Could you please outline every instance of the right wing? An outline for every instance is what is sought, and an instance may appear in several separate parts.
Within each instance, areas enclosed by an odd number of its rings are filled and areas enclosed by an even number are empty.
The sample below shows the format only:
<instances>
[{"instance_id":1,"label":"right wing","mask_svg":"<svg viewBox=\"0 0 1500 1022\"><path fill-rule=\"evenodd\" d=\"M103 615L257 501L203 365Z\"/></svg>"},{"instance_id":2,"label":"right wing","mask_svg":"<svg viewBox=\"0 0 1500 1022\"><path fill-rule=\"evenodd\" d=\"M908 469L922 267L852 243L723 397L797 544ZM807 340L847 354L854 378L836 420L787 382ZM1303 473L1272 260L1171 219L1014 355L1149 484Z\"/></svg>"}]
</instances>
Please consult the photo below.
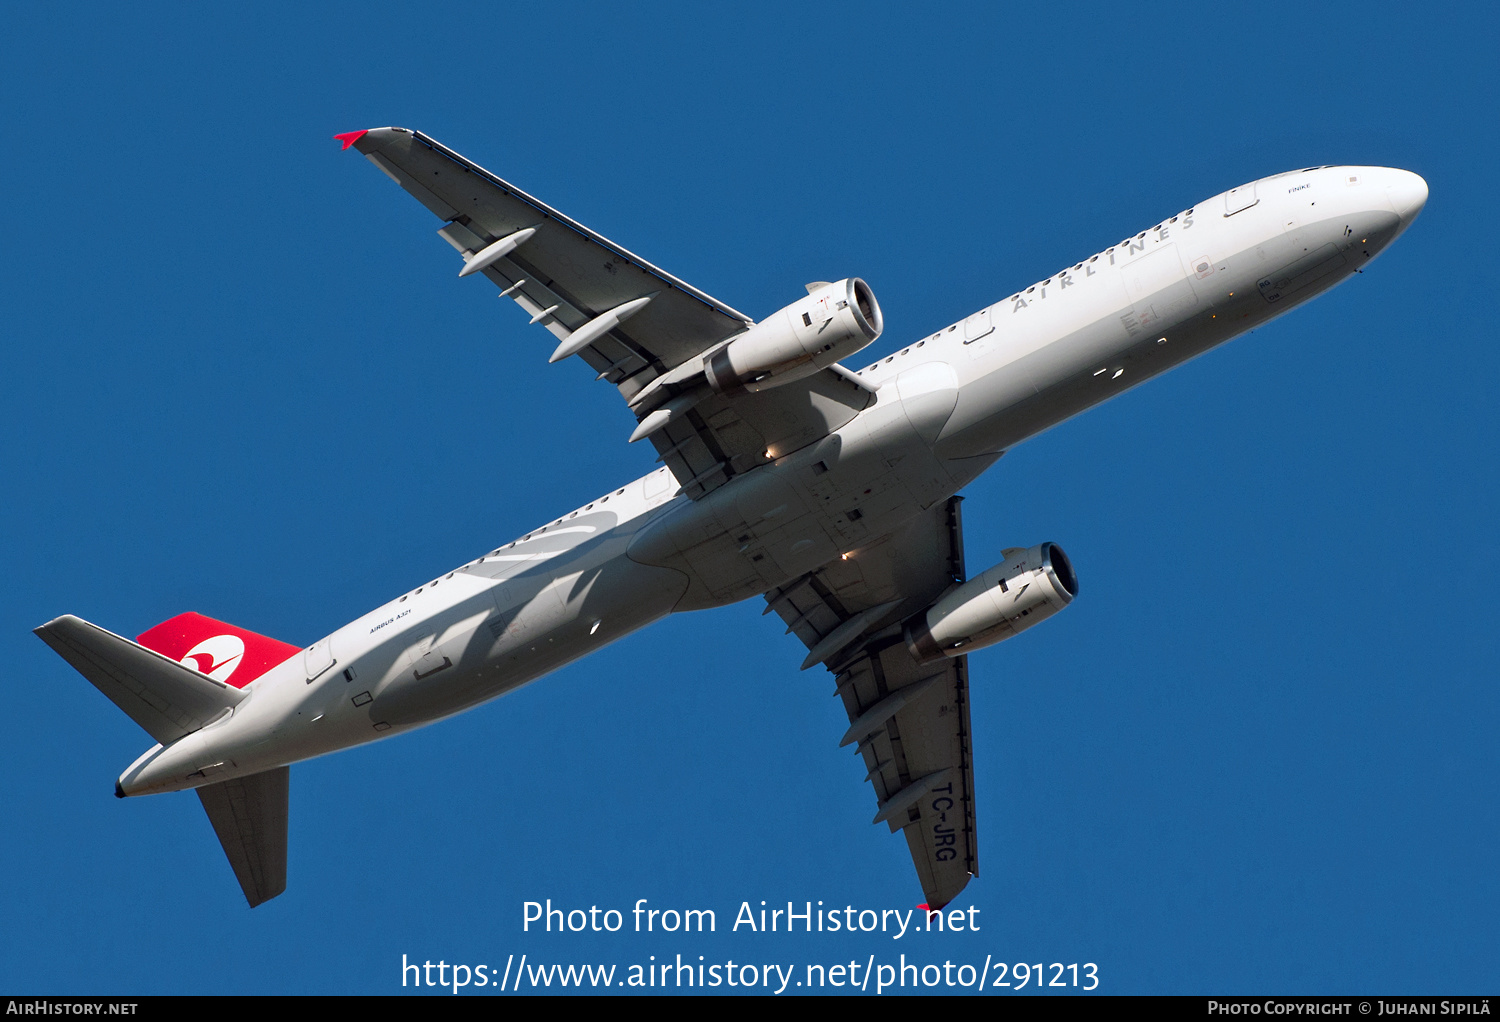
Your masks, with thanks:
<instances>
[{"instance_id":1,"label":"right wing","mask_svg":"<svg viewBox=\"0 0 1500 1022\"><path fill-rule=\"evenodd\" d=\"M602 378L614 384L628 402L660 376L702 355L754 323L749 317L644 260L421 133L390 126L341 136L445 223L438 233L491 281L558 340L558 353L577 338L593 337L577 352ZM728 398L713 394L649 437L685 493L696 499L737 475L816 440L843 425L869 403L871 390L840 366L773 389ZM492 254L524 234L515 247L490 260ZM611 315L624 309L628 318L613 323Z\"/></svg>"},{"instance_id":2,"label":"right wing","mask_svg":"<svg viewBox=\"0 0 1500 1022\"><path fill-rule=\"evenodd\" d=\"M936 663L918 664L902 639L901 619L933 602L964 576L960 497L934 506L898 533L765 594L768 605L811 650L804 667L821 662L831 671L851 724L840 744L854 747L865 765L878 802L874 821L903 832L928 906L937 910L952 901L978 871L967 657L945 658Z\"/></svg>"}]
</instances>

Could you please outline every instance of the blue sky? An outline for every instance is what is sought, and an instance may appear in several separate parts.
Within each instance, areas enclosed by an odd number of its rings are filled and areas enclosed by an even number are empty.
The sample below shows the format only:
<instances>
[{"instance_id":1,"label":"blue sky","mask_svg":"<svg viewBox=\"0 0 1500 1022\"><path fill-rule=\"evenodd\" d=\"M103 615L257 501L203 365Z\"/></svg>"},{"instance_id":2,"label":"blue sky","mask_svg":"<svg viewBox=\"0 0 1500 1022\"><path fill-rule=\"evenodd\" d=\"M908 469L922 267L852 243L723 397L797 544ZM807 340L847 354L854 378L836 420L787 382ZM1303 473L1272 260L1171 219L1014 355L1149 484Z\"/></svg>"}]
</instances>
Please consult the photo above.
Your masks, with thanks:
<instances>
[{"instance_id":1,"label":"blue sky","mask_svg":"<svg viewBox=\"0 0 1500 1022\"><path fill-rule=\"evenodd\" d=\"M0 552L7 784L0 854L0 988L32 992L400 992L400 956L502 967L510 954L548 962L742 961L1095 962L1105 992L1485 993L1495 988L1497 790L1495 338L1487 241L1495 234L1495 13L1477 4L1430 16L1382 3L1217 12L1200 4L1048 8L757 5L751 15L692 5L404 6L8 6L0 35L0 97L11 155L0 164L0 295L6 308ZM741 901L905 909L921 899L902 840L879 828L826 673L796 671L804 652L752 603L670 619L512 695L416 734L294 767L288 893L249 912L195 797L112 798L113 780L150 740L31 634L31 627L70 611L128 636L190 609L303 645L400 592L654 467L621 401L574 360L549 367L547 339L458 266L428 213L330 135L389 123L417 127L727 303L760 317L794 300L805 281L864 276L887 314L881 355L1233 184L1323 163L1386 164L1422 173L1432 198L1415 226L1360 277L1274 323L1019 447L964 494L968 569L982 571L1008 546L1056 540L1074 559L1082 594L1066 615L971 659L981 871L958 904L977 907L980 932L906 937L729 932ZM714 935L522 933L523 901L573 908L713 908Z\"/></svg>"}]
</instances>

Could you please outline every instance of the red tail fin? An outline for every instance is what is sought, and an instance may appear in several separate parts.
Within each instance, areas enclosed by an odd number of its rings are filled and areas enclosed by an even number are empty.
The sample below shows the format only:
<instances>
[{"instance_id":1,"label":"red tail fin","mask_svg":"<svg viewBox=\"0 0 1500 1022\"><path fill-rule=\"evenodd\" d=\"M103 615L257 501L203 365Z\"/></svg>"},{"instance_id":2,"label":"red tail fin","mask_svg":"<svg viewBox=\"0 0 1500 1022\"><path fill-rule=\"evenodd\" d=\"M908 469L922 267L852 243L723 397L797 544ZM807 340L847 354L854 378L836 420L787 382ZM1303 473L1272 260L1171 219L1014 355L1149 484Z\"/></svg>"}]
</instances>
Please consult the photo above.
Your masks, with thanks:
<instances>
[{"instance_id":1,"label":"red tail fin","mask_svg":"<svg viewBox=\"0 0 1500 1022\"><path fill-rule=\"evenodd\" d=\"M195 669L211 678L237 688L243 688L269 670L301 652L300 648L193 612L186 612L161 623L136 637L139 644Z\"/></svg>"}]
</instances>

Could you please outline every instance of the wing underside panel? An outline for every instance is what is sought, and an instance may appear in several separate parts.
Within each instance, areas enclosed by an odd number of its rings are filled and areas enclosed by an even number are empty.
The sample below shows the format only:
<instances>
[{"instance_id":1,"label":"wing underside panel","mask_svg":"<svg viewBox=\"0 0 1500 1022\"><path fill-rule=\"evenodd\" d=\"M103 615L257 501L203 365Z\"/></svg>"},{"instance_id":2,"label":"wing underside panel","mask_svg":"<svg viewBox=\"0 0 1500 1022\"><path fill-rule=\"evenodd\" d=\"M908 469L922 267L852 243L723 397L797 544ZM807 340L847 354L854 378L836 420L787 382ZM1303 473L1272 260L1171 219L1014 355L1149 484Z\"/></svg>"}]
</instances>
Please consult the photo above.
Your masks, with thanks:
<instances>
[{"instance_id":1,"label":"wing underside panel","mask_svg":"<svg viewBox=\"0 0 1500 1022\"><path fill-rule=\"evenodd\" d=\"M857 720L885 701L911 695L861 739L860 753L879 801L877 821L904 832L928 904L935 908L949 903L978 872L967 668L967 659L962 657L923 667L916 664L900 641L879 651L871 651L855 660L839 679L839 693L852 720Z\"/></svg>"},{"instance_id":2,"label":"wing underside panel","mask_svg":"<svg viewBox=\"0 0 1500 1022\"><path fill-rule=\"evenodd\" d=\"M446 224L439 233L466 255L524 229L536 232L517 248L482 271L533 316L560 338L595 317L638 298L653 296L649 305L586 350L585 360L616 383L635 378L629 396L664 369L673 367L746 327L749 318L649 263L421 133L395 128L369 130L356 147ZM658 369L640 379L637 374L652 364Z\"/></svg>"},{"instance_id":3,"label":"wing underside panel","mask_svg":"<svg viewBox=\"0 0 1500 1022\"><path fill-rule=\"evenodd\" d=\"M485 261L481 272L526 314L531 323L548 330L559 353L577 331L642 298L650 301L589 341L575 353L629 402L661 375L703 355L752 324L750 318L649 263L421 133L396 127L365 131L354 143L358 150L445 223L437 232L468 261L500 241L527 231L524 239L504 255ZM712 394L649 438L687 496L697 499L740 473L799 448L844 425L869 403L870 393L830 369L766 392L727 398ZM650 408L637 406L638 419ZM678 390L670 384L660 397Z\"/></svg>"},{"instance_id":4,"label":"wing underside panel","mask_svg":"<svg viewBox=\"0 0 1500 1022\"><path fill-rule=\"evenodd\" d=\"M812 649L861 612L889 605L870 631L827 660L851 724L842 741L857 750L877 799L874 821L904 833L927 903L935 909L952 901L978 871L967 658L961 657L924 665L916 662L902 638L900 620L928 604L964 575L959 497L930 510L900 533L767 594L768 605Z\"/></svg>"}]
</instances>

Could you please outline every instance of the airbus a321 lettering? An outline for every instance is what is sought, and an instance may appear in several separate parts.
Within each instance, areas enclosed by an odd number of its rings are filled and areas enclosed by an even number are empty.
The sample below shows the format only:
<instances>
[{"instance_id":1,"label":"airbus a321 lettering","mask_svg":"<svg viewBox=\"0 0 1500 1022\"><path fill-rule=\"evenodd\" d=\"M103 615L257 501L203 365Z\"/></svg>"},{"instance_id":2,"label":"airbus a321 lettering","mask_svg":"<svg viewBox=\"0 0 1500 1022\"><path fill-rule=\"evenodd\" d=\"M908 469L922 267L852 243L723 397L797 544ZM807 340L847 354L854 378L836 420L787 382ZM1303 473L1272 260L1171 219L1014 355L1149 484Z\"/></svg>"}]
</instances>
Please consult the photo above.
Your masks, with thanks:
<instances>
[{"instance_id":1,"label":"airbus a321 lettering","mask_svg":"<svg viewBox=\"0 0 1500 1022\"><path fill-rule=\"evenodd\" d=\"M484 277L550 338L550 361L577 360L617 390L639 422L628 440L653 445L663 466L443 573L304 648L194 613L180 614L131 640L69 615L35 631L156 740L115 782L120 797L195 789L252 907L285 890L289 765L423 726L506 693L667 615L759 597L809 649L800 667L831 671L850 723L839 741L862 757L875 800L874 822L904 835L926 903L937 909L956 897L979 868L967 654L1014 636L1066 608L1079 592L1073 565L1054 542L1018 545L973 577L964 564L958 492L1018 443L1323 293L1362 268L1414 221L1429 194L1419 175L1383 167L1331 166L1282 173L1213 196L858 370L843 365L882 335L882 311L871 288L860 278L813 282L786 307L755 321L559 212L419 132L393 126L339 135L440 220L438 233L461 257L460 277Z\"/></svg>"}]
</instances>

